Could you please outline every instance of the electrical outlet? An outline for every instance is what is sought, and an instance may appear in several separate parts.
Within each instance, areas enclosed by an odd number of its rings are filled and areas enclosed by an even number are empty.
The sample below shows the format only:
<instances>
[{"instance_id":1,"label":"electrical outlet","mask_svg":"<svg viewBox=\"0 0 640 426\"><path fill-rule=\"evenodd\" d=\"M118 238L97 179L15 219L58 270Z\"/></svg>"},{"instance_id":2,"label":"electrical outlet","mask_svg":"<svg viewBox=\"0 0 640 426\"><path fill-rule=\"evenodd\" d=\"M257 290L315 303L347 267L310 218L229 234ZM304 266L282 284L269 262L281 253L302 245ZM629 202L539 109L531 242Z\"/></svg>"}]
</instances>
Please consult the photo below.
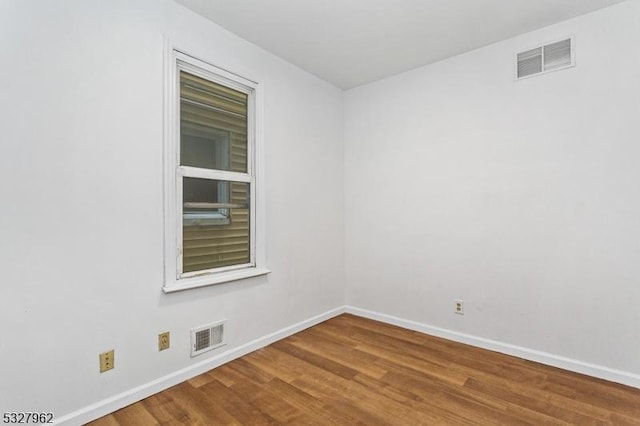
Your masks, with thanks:
<instances>
[{"instance_id":1,"label":"electrical outlet","mask_svg":"<svg viewBox=\"0 0 640 426\"><path fill-rule=\"evenodd\" d=\"M455 303L454 308L454 313L461 315L464 315L464 301L462 300L455 300L454 303Z\"/></svg>"},{"instance_id":2,"label":"electrical outlet","mask_svg":"<svg viewBox=\"0 0 640 426\"><path fill-rule=\"evenodd\" d=\"M160 333L158 336L158 350L161 351L165 350L170 348L170 332L166 332Z\"/></svg>"},{"instance_id":3,"label":"electrical outlet","mask_svg":"<svg viewBox=\"0 0 640 426\"><path fill-rule=\"evenodd\" d=\"M100 372L102 373L106 371L110 370L114 368L114 350L110 350L110 351L99 354L100 366Z\"/></svg>"}]
</instances>

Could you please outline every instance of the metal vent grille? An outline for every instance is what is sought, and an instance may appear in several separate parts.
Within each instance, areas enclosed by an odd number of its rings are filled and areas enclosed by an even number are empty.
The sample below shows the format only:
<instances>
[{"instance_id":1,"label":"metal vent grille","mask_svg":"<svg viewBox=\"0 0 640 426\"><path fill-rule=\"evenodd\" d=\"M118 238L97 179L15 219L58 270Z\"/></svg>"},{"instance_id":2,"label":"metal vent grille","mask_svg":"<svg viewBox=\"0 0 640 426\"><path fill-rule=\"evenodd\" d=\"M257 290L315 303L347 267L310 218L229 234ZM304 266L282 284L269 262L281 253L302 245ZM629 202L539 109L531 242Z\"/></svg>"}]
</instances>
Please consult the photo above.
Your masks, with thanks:
<instances>
[{"instance_id":1,"label":"metal vent grille","mask_svg":"<svg viewBox=\"0 0 640 426\"><path fill-rule=\"evenodd\" d=\"M222 324L220 325L215 327L211 329L211 344L216 345L220 345L223 341L223 326Z\"/></svg>"},{"instance_id":2,"label":"metal vent grille","mask_svg":"<svg viewBox=\"0 0 640 426\"><path fill-rule=\"evenodd\" d=\"M571 39L561 41L544 46L544 67L546 71L558 69L572 65L571 48Z\"/></svg>"},{"instance_id":3,"label":"metal vent grille","mask_svg":"<svg viewBox=\"0 0 640 426\"><path fill-rule=\"evenodd\" d=\"M218 321L220 322L210 324L192 329L191 332L191 356L195 356L219 347L226 344L224 329L225 321Z\"/></svg>"},{"instance_id":4,"label":"metal vent grille","mask_svg":"<svg viewBox=\"0 0 640 426\"><path fill-rule=\"evenodd\" d=\"M518 70L518 78L520 78L542 72L543 68L542 55L542 48L538 48L523 52L518 54L517 64Z\"/></svg>"},{"instance_id":5,"label":"metal vent grille","mask_svg":"<svg viewBox=\"0 0 640 426\"><path fill-rule=\"evenodd\" d=\"M210 329L207 329L196 332L195 343L195 351L201 351L204 349L209 347L211 343L210 335L211 335Z\"/></svg>"},{"instance_id":6,"label":"metal vent grille","mask_svg":"<svg viewBox=\"0 0 640 426\"><path fill-rule=\"evenodd\" d=\"M561 41L551 43L525 51L521 52L516 55L516 78L519 79L556 70L567 68L575 65L573 48L574 42L573 38L569 38Z\"/></svg>"}]
</instances>

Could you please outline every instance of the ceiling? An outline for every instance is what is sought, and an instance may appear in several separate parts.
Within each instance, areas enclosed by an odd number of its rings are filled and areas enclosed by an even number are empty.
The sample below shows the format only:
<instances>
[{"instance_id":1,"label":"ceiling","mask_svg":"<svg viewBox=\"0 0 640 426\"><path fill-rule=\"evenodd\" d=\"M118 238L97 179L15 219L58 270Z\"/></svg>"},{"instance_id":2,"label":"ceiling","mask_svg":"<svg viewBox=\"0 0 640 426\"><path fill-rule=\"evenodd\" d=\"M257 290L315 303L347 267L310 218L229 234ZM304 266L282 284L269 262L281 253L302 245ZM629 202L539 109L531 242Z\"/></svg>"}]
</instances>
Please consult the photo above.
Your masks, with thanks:
<instances>
[{"instance_id":1,"label":"ceiling","mask_svg":"<svg viewBox=\"0 0 640 426\"><path fill-rule=\"evenodd\" d=\"M316 75L342 89L348 89L468 51L623 1L619 0L175 0L245 39Z\"/></svg>"}]
</instances>

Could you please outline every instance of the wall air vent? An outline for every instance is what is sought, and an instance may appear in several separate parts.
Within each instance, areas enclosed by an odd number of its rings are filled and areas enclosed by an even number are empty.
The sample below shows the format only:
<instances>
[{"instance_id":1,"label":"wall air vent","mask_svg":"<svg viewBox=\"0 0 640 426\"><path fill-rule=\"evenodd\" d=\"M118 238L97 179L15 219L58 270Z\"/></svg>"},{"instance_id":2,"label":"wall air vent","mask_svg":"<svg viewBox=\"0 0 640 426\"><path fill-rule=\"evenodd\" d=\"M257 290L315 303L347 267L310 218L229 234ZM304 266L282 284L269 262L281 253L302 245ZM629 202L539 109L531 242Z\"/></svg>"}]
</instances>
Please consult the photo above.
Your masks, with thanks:
<instances>
[{"instance_id":1,"label":"wall air vent","mask_svg":"<svg viewBox=\"0 0 640 426\"><path fill-rule=\"evenodd\" d=\"M574 50L574 38L567 39L551 43L521 52L516 55L516 78L520 79L557 70L571 67L575 65Z\"/></svg>"},{"instance_id":2,"label":"wall air vent","mask_svg":"<svg viewBox=\"0 0 640 426\"><path fill-rule=\"evenodd\" d=\"M191 329L191 357L196 356L213 349L217 348L226 344L224 330L225 321L220 321L218 322Z\"/></svg>"}]
</instances>

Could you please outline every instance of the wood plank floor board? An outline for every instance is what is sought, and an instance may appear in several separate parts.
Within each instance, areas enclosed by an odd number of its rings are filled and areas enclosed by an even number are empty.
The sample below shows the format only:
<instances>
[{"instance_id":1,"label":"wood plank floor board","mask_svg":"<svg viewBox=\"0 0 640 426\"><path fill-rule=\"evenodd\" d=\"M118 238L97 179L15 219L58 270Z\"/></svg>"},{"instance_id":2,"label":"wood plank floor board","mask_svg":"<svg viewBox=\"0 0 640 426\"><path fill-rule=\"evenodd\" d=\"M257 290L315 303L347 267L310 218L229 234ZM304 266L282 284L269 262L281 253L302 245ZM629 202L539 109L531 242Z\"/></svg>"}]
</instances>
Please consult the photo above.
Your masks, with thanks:
<instances>
[{"instance_id":1,"label":"wood plank floor board","mask_svg":"<svg viewBox=\"0 0 640 426\"><path fill-rule=\"evenodd\" d=\"M609 411L574 397L568 397L562 394L555 393L543 388L538 388L529 384L515 381L496 380L494 377L488 377L481 374L476 374L475 377L469 379L464 386L483 392L489 393L508 402L512 405L533 409L537 407L538 412L545 413L555 408L569 415L572 413L582 413L591 418L606 421ZM558 413L557 418L563 418Z\"/></svg>"},{"instance_id":2,"label":"wood plank floor board","mask_svg":"<svg viewBox=\"0 0 640 426\"><path fill-rule=\"evenodd\" d=\"M281 357L282 365L300 372L301 379L297 379L291 383L302 390L310 393L320 399L331 401L330 405L340 410L344 409L345 401L341 398L335 401L335 395L350 395L353 400L357 402L357 406L350 405L350 410L358 409L362 406L369 407L371 412L375 412L374 406L380 396L354 381L332 373L322 366L318 366L308 363L303 359L282 352ZM387 411L384 415L396 418L404 418L408 408L400 404L395 404L390 400L386 400L384 404ZM375 418L367 418L378 424L383 420ZM328 360L331 365L335 365L336 361ZM277 345L273 345L276 351ZM383 411L379 407L377 411Z\"/></svg>"},{"instance_id":3,"label":"wood plank floor board","mask_svg":"<svg viewBox=\"0 0 640 426\"><path fill-rule=\"evenodd\" d=\"M247 379L242 375L232 368L231 368L229 364L225 364L215 369L211 370L207 373L210 377L220 382L226 386L229 387L236 383Z\"/></svg>"},{"instance_id":4,"label":"wood plank floor board","mask_svg":"<svg viewBox=\"0 0 640 426\"><path fill-rule=\"evenodd\" d=\"M235 420L232 416L223 409L212 404L205 394L199 391L187 382L184 382L167 390L168 395L173 399L177 405L183 407L192 423L197 425L218 424L234 424ZM139 423L144 425L144 422Z\"/></svg>"},{"instance_id":5,"label":"wood plank floor board","mask_svg":"<svg viewBox=\"0 0 640 426\"><path fill-rule=\"evenodd\" d=\"M441 381L454 386L462 386L467 379L468 376L456 371L449 367L413 356L404 354L397 351L395 353L391 350L376 347L372 345L364 345L359 348L368 353L377 355L378 359L375 364L388 371L391 369L403 369L408 374L412 372L417 375L437 381Z\"/></svg>"},{"instance_id":6,"label":"wood plank floor board","mask_svg":"<svg viewBox=\"0 0 640 426\"><path fill-rule=\"evenodd\" d=\"M453 412L448 409L444 409L437 399L431 398L431 394L409 388L404 380L400 384L387 377L379 381L375 381L366 376L358 376L355 380L364 385L377 390L383 396L397 401L410 407L416 412L427 413L430 417L425 424L439 424L447 420L452 424L477 424L474 420Z\"/></svg>"},{"instance_id":7,"label":"wood plank floor board","mask_svg":"<svg viewBox=\"0 0 640 426\"><path fill-rule=\"evenodd\" d=\"M274 344L273 347L278 350L288 354L310 364L328 371L333 374L348 380L353 379L359 372L359 371L344 364L327 358L316 352L313 352L286 341L281 341Z\"/></svg>"},{"instance_id":8,"label":"wood plank floor board","mask_svg":"<svg viewBox=\"0 0 640 426\"><path fill-rule=\"evenodd\" d=\"M349 424L353 424L357 423L356 419L343 413L327 410L325 403L324 403L293 385L277 379L274 379L270 384L269 388L274 394L278 395L293 406L309 415L310 418L315 419L314 423L321 425Z\"/></svg>"},{"instance_id":9,"label":"wood plank floor board","mask_svg":"<svg viewBox=\"0 0 640 426\"><path fill-rule=\"evenodd\" d=\"M318 354L326 358L362 372L367 372L374 377L381 377L386 371L376 368L374 364L378 358L355 348L347 347L332 339L308 333L303 336L294 336L290 341L291 344L311 352Z\"/></svg>"},{"instance_id":10,"label":"wood plank floor board","mask_svg":"<svg viewBox=\"0 0 640 426\"><path fill-rule=\"evenodd\" d=\"M115 415L110 415L98 419L91 423L92 425L97 426L121 426L121 424L116 420Z\"/></svg>"},{"instance_id":11,"label":"wood plank floor board","mask_svg":"<svg viewBox=\"0 0 640 426\"><path fill-rule=\"evenodd\" d=\"M266 425L284 424L307 425L618 425L640 425L640 390L408 330L348 314L344 314L242 357L93 422L94 426L137 425Z\"/></svg>"},{"instance_id":12,"label":"wood plank floor board","mask_svg":"<svg viewBox=\"0 0 640 426\"><path fill-rule=\"evenodd\" d=\"M301 361L297 358L293 358L289 360L287 355L282 353L269 347L269 350L259 350L244 357L247 362L255 369L261 370L270 375L286 382L290 382L297 378L301 373L298 365ZM295 361L297 364L286 363L288 361Z\"/></svg>"},{"instance_id":13,"label":"wood plank floor board","mask_svg":"<svg viewBox=\"0 0 640 426\"><path fill-rule=\"evenodd\" d=\"M566 400L558 400L545 397L540 398L527 393L518 393L508 388L485 382L475 379L469 379L465 385L465 388L472 389L482 394L489 394L505 402L510 406L520 407L570 424L586 424L591 421L605 421L606 417L604 418L600 417L598 412L593 412L588 415L582 415L580 409L585 407L577 407L574 403L572 408L562 403Z\"/></svg>"},{"instance_id":14,"label":"wood plank floor board","mask_svg":"<svg viewBox=\"0 0 640 426\"><path fill-rule=\"evenodd\" d=\"M256 383L251 380L247 380L235 384L230 387L236 395L243 397L252 405L273 419L280 423L288 423L301 416L303 412L282 398L279 398L267 389L268 384L262 384Z\"/></svg>"},{"instance_id":15,"label":"wood plank floor board","mask_svg":"<svg viewBox=\"0 0 640 426\"><path fill-rule=\"evenodd\" d=\"M224 385L215 379L200 387L199 390L204 393L207 397L217 405L225 407L225 410L232 414L235 419L241 424L264 425L276 424L278 423L274 418L263 412L257 407L248 402L246 397L235 392L229 391L229 388Z\"/></svg>"},{"instance_id":16,"label":"wood plank floor board","mask_svg":"<svg viewBox=\"0 0 640 426\"><path fill-rule=\"evenodd\" d=\"M472 356L476 349L466 345L459 345L464 346L465 351L460 351L460 346L456 350L448 348L444 350L439 347L430 347L390 336L378 339L373 331L364 333L360 332L352 337L362 343L356 347L361 350L372 352L379 357L389 358L398 363L403 364L403 360L411 360L411 357L421 359L432 364L440 364L450 373L446 376L450 378L457 376L454 372L459 366L465 369L458 377L466 378L469 370L474 370L491 373L502 378L507 378L521 382L543 378L545 373L538 370L529 370L525 364L521 364L517 358L493 360L486 357L486 352L479 355ZM432 368L431 373L438 370Z\"/></svg>"},{"instance_id":17,"label":"wood plank floor board","mask_svg":"<svg viewBox=\"0 0 640 426\"><path fill-rule=\"evenodd\" d=\"M144 405L133 404L115 413L114 414L114 418L118 424L133 424L140 423L152 425L157 423L157 421L153 415L144 407Z\"/></svg>"},{"instance_id":18,"label":"wood plank floor board","mask_svg":"<svg viewBox=\"0 0 640 426\"><path fill-rule=\"evenodd\" d=\"M463 385L459 386L451 386L448 382L436 380L429 376L416 375L412 370L399 366L390 366L390 372L381 380L395 388L402 387L408 389L420 396L421 399L426 399L422 392L428 392L429 400L440 400L442 396L449 402L453 403L457 400L461 400L464 402L471 402L490 407L496 410L500 411L506 408L504 401L490 394L479 392ZM435 393L435 397L430 396Z\"/></svg>"},{"instance_id":19,"label":"wood plank floor board","mask_svg":"<svg viewBox=\"0 0 640 426\"><path fill-rule=\"evenodd\" d=\"M158 393L134 405L141 405L148 411L149 411L159 424L186 425L193 423L189 416L189 412L183 407L177 404L173 399L169 397L167 393Z\"/></svg>"},{"instance_id":20,"label":"wood plank floor board","mask_svg":"<svg viewBox=\"0 0 640 426\"><path fill-rule=\"evenodd\" d=\"M252 357L259 356L260 353L264 353L265 349L259 349L259 350L244 357L237 359L232 362L227 364L230 369L238 373L246 379L250 379L255 382L261 384L266 384L275 377L267 371L264 370L257 367L250 361Z\"/></svg>"},{"instance_id":21,"label":"wood plank floor board","mask_svg":"<svg viewBox=\"0 0 640 426\"><path fill-rule=\"evenodd\" d=\"M421 377L394 372L390 372L382 379L386 382L399 387L401 386L410 389L423 400L436 407L445 407L459 418L463 418L475 424L497 424L507 420L503 414L506 405L497 400L476 395L460 387L452 387Z\"/></svg>"},{"instance_id":22,"label":"wood plank floor board","mask_svg":"<svg viewBox=\"0 0 640 426\"><path fill-rule=\"evenodd\" d=\"M629 387L619 384L600 380L597 388L592 386L594 379L583 375L571 375L564 371L556 368L557 372L549 377L549 381L552 383L576 387L576 397L588 403L608 409L612 407L616 407L616 411L622 412L630 416L640 419L640 405L636 394L629 392Z\"/></svg>"},{"instance_id":23,"label":"wood plank floor board","mask_svg":"<svg viewBox=\"0 0 640 426\"><path fill-rule=\"evenodd\" d=\"M476 352L481 355L473 354L478 350L467 345L458 344L457 349L445 348L425 345L413 342L406 342L402 339L394 338L390 336L379 338L372 332L359 332L352 337L362 343L355 348L366 351L374 351L373 353L380 357L386 352L394 360L400 353L405 360L411 357L417 358L433 364L439 364L447 369L455 368L456 365L487 372L491 372L500 377L506 377L520 381L540 379L545 373L538 370L530 370L516 358L494 360L486 358L486 352ZM464 347L465 351L460 351L460 347Z\"/></svg>"},{"instance_id":24,"label":"wood plank floor board","mask_svg":"<svg viewBox=\"0 0 640 426\"><path fill-rule=\"evenodd\" d=\"M531 398L535 401L542 402L547 406L558 405L565 411L573 411L579 413L584 413L596 419L606 420L611 412L610 408L614 405L607 403L603 408L596 403L610 398L606 390L612 383L588 377L583 386L593 387L594 381L598 381L599 397L596 401L579 395L579 390L575 385L586 376L573 373L568 373L576 379L573 389L567 386L559 387L550 383L558 374L563 375L568 374L563 370L545 366L546 373L543 381L506 380L505 377L495 375L484 371L457 366L456 368L467 373L470 377L465 386L471 388L482 382L485 392L502 397L507 396L511 398ZM541 368L538 364L528 362L527 368ZM619 414L623 414L625 410L619 410ZM518 404L524 406L521 399ZM628 393L629 388L625 387Z\"/></svg>"}]
</instances>

